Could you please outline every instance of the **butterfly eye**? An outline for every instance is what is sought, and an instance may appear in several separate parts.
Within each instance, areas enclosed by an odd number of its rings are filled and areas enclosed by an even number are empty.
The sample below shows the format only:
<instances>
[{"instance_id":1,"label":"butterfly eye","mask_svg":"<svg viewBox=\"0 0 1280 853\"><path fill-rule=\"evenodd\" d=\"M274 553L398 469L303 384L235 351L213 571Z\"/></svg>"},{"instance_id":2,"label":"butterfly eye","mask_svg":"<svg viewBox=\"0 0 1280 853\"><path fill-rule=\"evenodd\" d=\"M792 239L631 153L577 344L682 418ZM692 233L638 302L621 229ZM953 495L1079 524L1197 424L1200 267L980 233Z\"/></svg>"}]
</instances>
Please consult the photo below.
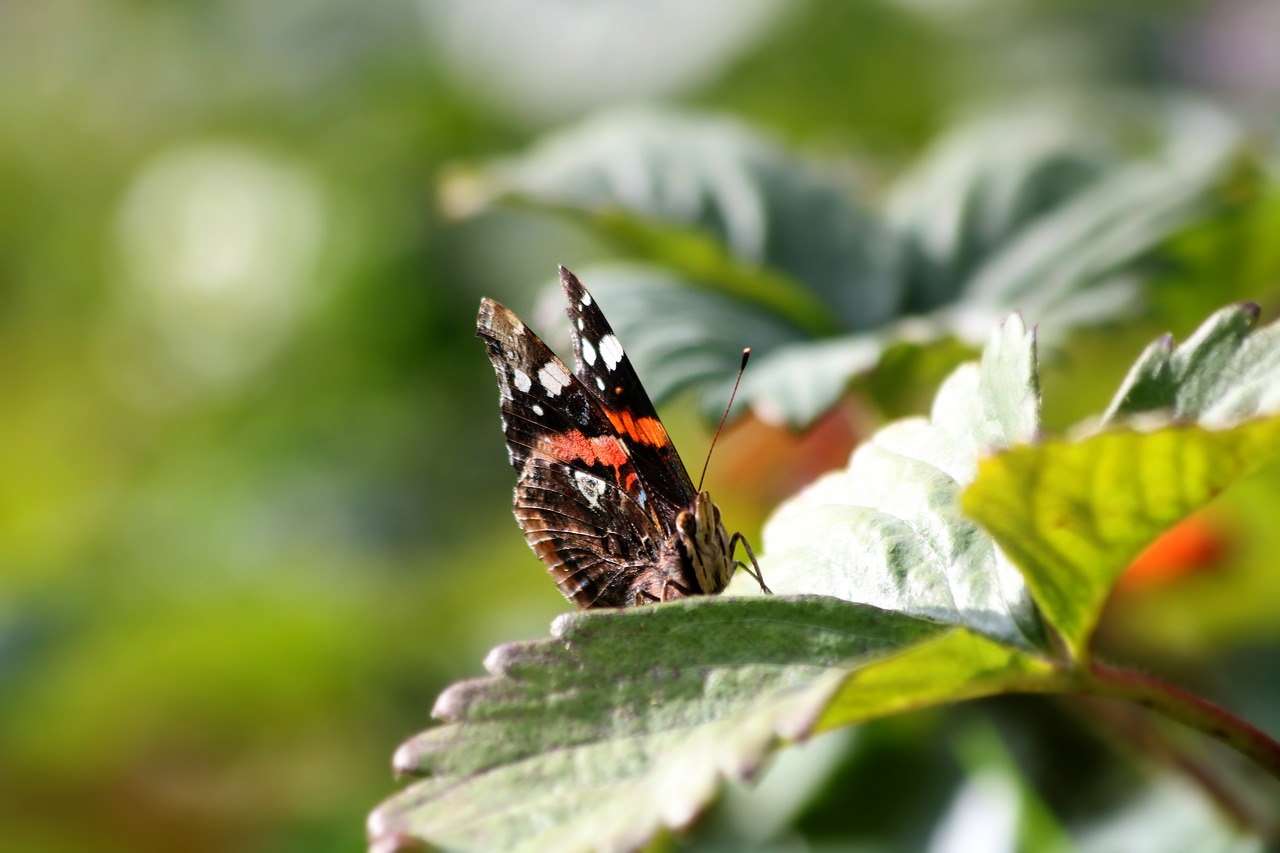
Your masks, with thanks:
<instances>
[{"instance_id":1,"label":"butterfly eye","mask_svg":"<svg viewBox=\"0 0 1280 853\"><path fill-rule=\"evenodd\" d=\"M695 537L697 530L697 523L693 513L687 510L683 510L676 516L676 527L684 537L691 539Z\"/></svg>"}]
</instances>

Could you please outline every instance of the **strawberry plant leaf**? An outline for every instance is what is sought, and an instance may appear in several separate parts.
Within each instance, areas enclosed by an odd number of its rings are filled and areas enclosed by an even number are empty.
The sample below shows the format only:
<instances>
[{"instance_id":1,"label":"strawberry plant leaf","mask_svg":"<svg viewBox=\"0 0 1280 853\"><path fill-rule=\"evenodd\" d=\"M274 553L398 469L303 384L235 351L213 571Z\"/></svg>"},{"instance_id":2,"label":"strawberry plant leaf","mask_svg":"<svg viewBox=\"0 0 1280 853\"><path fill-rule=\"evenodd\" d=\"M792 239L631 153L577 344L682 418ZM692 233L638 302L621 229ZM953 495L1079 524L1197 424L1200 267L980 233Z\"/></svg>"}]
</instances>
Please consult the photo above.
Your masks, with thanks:
<instances>
[{"instance_id":1,"label":"strawberry plant leaf","mask_svg":"<svg viewBox=\"0 0 1280 853\"><path fill-rule=\"evenodd\" d=\"M906 247L905 270L911 301L908 310L926 312L955 301L972 275L1013 240L1027 224L1051 213L1105 173L1116 161L1116 153L1105 146L1099 134L1082 130L1091 125L1071 120L1059 112L1038 112L981 117L943 137L893 189L887 204L887 221Z\"/></svg>"},{"instance_id":2,"label":"strawberry plant leaf","mask_svg":"<svg viewBox=\"0 0 1280 853\"><path fill-rule=\"evenodd\" d=\"M1280 379L1280 335L1273 326L1254 333L1257 315L1252 307L1232 307L1213 315L1186 343L1174 350L1167 338L1150 346L1133 368L1106 414L1108 426L1142 415L1132 426L1118 426L1082 439L1056 439L1015 448L982 462L977 478L964 497L965 512L982 523L1020 568L1043 615L1061 634L1075 658L1087 661L1089 642L1110 589L1133 558L1159 534L1273 456L1280 447Z\"/></svg>"},{"instance_id":3,"label":"strawberry plant leaf","mask_svg":"<svg viewBox=\"0 0 1280 853\"><path fill-rule=\"evenodd\" d=\"M385 802L370 817L370 838L394 849L395 839L423 839L450 849L634 849L663 827L685 827L708 805L723 780L751 777L779 742L805 735L845 673L941 633L945 626L831 598L691 598L665 606L567 614L556 621L552 639L498 647L485 662L492 677L456 684L441 696L433 713L445 723L402 746L395 760L400 773L427 776Z\"/></svg>"},{"instance_id":4,"label":"strawberry plant leaf","mask_svg":"<svg viewBox=\"0 0 1280 853\"><path fill-rule=\"evenodd\" d=\"M1273 326L1257 329L1259 312L1257 306L1245 304L1226 308L1215 313L1182 345L1175 349L1170 335L1151 344L1131 370L1104 415L1104 422L1112 423L1132 416L1160 412L1177 421L1193 420L1206 425L1229 424L1280 409L1280 328Z\"/></svg>"},{"instance_id":5,"label":"strawberry plant leaf","mask_svg":"<svg viewBox=\"0 0 1280 853\"><path fill-rule=\"evenodd\" d=\"M819 732L881 716L887 712L902 712L932 705L1012 692L1046 692L1062 688L1061 670L1047 659L1017 649L964 629L956 629L923 641L890 657L850 672L832 695L813 731Z\"/></svg>"},{"instance_id":6,"label":"strawberry plant leaf","mask_svg":"<svg viewBox=\"0 0 1280 853\"><path fill-rule=\"evenodd\" d=\"M912 614L965 628L1016 648L1045 650L1044 632L1020 574L981 529L960 511L959 496L974 476L980 455L1033 440L1039 429L1039 397L1034 336L1015 315L994 334L980 363L960 367L940 388L930 419L908 419L888 426L858 448L846 469L827 475L778 508L764 530L766 573L776 592L825 594Z\"/></svg>"},{"instance_id":7,"label":"strawberry plant leaf","mask_svg":"<svg viewBox=\"0 0 1280 853\"><path fill-rule=\"evenodd\" d=\"M637 849L665 830L687 828L717 795L724 781L750 779L780 743L903 710L1008 692L1083 692L1137 701L1206 732L1280 773L1280 745L1223 711L1147 677L1086 663L1087 642L1110 582L1140 545L1280 447L1280 415L1208 427L1190 418L1267 416L1278 363L1272 331L1252 332L1250 309L1221 311L1182 347L1155 346L1138 362L1112 408L1148 428L1115 427L1080 440L1041 440L1034 336L1015 315L992 336L979 363L957 369L938 392L930 417L892 423L857 450L846 470L822 478L780 509L766 528L764 572L780 595L688 599L652 607L567 614L556 621L551 639L498 647L485 662L491 677L456 684L442 695L434 711L443 724L410 740L396 753L397 770L419 778L370 815L369 836L379 853L426 843L452 849ZM1046 624L1060 632L1070 656L1047 638Z\"/></svg>"},{"instance_id":8,"label":"strawberry plant leaf","mask_svg":"<svg viewBox=\"0 0 1280 853\"><path fill-rule=\"evenodd\" d=\"M718 418L743 345L756 354L739 399L767 421L803 427L827 410L855 378L876 369L885 350L902 342L924 345L950 339L976 345L1005 314L1017 309L1032 322L1052 316L1055 335L1082 324L1110 321L1142 302L1146 271L1172 238L1222 206L1224 186L1237 186L1233 135L1188 157L1170 132L1166 150L1144 160L1126 158L1098 140L1098 121L1067 124L1024 115L982 120L944 139L893 192L883 218L867 211L831 170L806 161L748 126L725 119L649 110L629 110L599 116L546 139L526 153L472 171L445 183L456 210L473 212L499 202L545 210L571 218L614 240L655 270L649 276L623 270L579 271L590 288L611 290L619 305L643 303L652 279L686 290L687 312L678 308L679 289L662 296L674 308L659 315L639 311L624 341L659 402L674 389L694 388L708 415ZM716 357L692 364L664 355L672 315L689 318L716 347ZM731 340L731 357L720 352L719 342ZM749 328L735 325L742 314L753 317ZM718 311L701 294L718 296Z\"/></svg>"},{"instance_id":9,"label":"strawberry plant leaf","mask_svg":"<svg viewBox=\"0 0 1280 853\"><path fill-rule=\"evenodd\" d=\"M524 155L495 163L475 178L497 200L506 200L586 217L588 223L709 288L726 287L737 296L816 333L872 327L891 318L897 309L893 269L895 247L875 221L858 207L836 174L800 160L763 134L731 120L653 110L628 109L595 118L547 138Z\"/></svg>"}]
</instances>

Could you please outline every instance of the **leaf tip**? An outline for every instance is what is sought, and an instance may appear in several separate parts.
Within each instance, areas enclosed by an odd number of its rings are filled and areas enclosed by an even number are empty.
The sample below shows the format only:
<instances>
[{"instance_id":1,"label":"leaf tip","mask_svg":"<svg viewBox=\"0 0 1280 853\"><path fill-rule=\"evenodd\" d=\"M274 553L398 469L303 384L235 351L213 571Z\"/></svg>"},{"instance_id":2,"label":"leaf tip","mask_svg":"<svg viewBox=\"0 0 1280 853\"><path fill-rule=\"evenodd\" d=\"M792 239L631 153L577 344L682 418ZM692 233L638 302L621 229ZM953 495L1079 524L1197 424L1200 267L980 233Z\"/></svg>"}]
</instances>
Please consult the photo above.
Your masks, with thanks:
<instances>
[{"instance_id":1,"label":"leaf tip","mask_svg":"<svg viewBox=\"0 0 1280 853\"><path fill-rule=\"evenodd\" d=\"M582 618L582 614L575 611L571 611L558 615L552 622L550 628L551 637L557 640L564 640Z\"/></svg>"},{"instance_id":2,"label":"leaf tip","mask_svg":"<svg viewBox=\"0 0 1280 853\"><path fill-rule=\"evenodd\" d=\"M1007 315L1001 322L1001 326L1010 334L1019 337L1023 337L1029 333L1035 336L1038 324L1033 324L1029 329L1021 312L1015 310Z\"/></svg>"},{"instance_id":3,"label":"leaf tip","mask_svg":"<svg viewBox=\"0 0 1280 853\"><path fill-rule=\"evenodd\" d=\"M423 756L417 738L401 744L395 751L392 760L393 775L398 778L422 775Z\"/></svg>"},{"instance_id":4,"label":"leaf tip","mask_svg":"<svg viewBox=\"0 0 1280 853\"><path fill-rule=\"evenodd\" d=\"M437 698L432 709L431 716L436 719L448 722L456 721L464 715L477 691L477 687L480 681L476 679L471 679L453 684L446 688Z\"/></svg>"},{"instance_id":5,"label":"leaf tip","mask_svg":"<svg viewBox=\"0 0 1280 853\"><path fill-rule=\"evenodd\" d=\"M541 656L539 649L542 641L518 641L503 644L495 647L484 657L483 666L491 676L517 676L521 663L538 662Z\"/></svg>"}]
</instances>

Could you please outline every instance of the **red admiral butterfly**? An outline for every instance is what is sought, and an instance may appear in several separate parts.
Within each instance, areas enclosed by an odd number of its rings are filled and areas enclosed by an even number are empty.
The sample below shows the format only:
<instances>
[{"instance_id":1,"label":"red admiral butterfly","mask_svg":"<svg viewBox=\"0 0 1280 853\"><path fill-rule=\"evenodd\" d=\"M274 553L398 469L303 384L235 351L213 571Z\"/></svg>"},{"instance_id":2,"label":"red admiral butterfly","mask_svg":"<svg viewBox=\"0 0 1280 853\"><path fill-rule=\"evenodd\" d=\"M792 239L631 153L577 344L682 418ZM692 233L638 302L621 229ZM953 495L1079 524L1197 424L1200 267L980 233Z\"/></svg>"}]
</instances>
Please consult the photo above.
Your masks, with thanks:
<instances>
[{"instance_id":1,"label":"red admiral butterfly","mask_svg":"<svg viewBox=\"0 0 1280 853\"><path fill-rule=\"evenodd\" d=\"M567 300L577 370L573 373L513 312L489 298L482 299L477 320L477 336L484 339L500 388L504 430L510 461L519 474L515 492L515 515L529 544L546 565L564 595L580 607L625 607L723 591L736 567L750 571L767 593L754 555L741 532L729 537L709 494L694 485L622 347L595 301L576 277L561 266L560 277ZM732 556L741 541L756 571Z\"/></svg>"}]
</instances>

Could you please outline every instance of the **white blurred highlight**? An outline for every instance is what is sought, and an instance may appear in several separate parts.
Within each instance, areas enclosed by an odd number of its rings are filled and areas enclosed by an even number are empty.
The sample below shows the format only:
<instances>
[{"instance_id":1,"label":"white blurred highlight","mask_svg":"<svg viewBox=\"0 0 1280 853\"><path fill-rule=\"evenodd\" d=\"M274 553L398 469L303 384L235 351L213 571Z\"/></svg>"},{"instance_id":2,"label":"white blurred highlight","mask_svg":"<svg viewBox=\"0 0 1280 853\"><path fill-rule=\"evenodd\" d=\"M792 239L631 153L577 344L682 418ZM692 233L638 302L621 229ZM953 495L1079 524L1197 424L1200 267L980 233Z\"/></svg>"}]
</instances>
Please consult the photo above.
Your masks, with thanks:
<instances>
[{"instance_id":1,"label":"white blurred highlight","mask_svg":"<svg viewBox=\"0 0 1280 853\"><path fill-rule=\"evenodd\" d=\"M291 331L316 264L324 232L324 201L318 184L302 169L247 146L223 143L198 143L163 152L146 164L125 195L118 212L116 235L128 287L121 294L126 313L151 331L168 379L214 388L244 379L280 346Z\"/></svg>"},{"instance_id":2,"label":"white blurred highlight","mask_svg":"<svg viewBox=\"0 0 1280 853\"><path fill-rule=\"evenodd\" d=\"M1015 784L1007 777L997 771L980 771L971 777L958 792L947 813L935 829L927 849L929 853L969 853L974 850L989 853L1014 853L1018 848L1018 823L1022 807L1020 794Z\"/></svg>"},{"instance_id":3,"label":"white blurred highlight","mask_svg":"<svg viewBox=\"0 0 1280 853\"><path fill-rule=\"evenodd\" d=\"M538 124L547 124L621 101L646 99L683 90L709 79L775 25L788 4L783 0L542 0L466 0L420 0L430 43L448 68L477 93L510 114Z\"/></svg>"}]
</instances>

